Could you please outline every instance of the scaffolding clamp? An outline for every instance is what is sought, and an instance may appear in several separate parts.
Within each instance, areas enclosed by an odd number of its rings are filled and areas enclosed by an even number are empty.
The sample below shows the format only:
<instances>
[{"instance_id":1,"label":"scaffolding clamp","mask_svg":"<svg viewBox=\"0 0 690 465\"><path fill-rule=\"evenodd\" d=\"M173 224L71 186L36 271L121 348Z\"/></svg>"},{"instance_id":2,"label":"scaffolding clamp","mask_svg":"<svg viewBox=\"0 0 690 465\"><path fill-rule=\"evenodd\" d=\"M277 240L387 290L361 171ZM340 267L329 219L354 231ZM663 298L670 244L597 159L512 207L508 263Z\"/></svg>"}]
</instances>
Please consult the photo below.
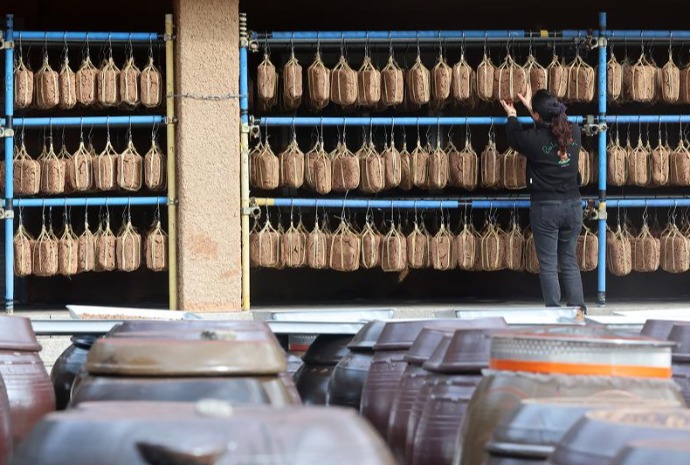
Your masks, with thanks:
<instances>
[{"instance_id":1,"label":"scaffolding clamp","mask_svg":"<svg viewBox=\"0 0 690 465\"><path fill-rule=\"evenodd\" d=\"M601 48L606 48L608 43L607 38L605 35L601 34L597 36L590 36L589 38L588 45L590 49Z\"/></svg>"},{"instance_id":2,"label":"scaffolding clamp","mask_svg":"<svg viewBox=\"0 0 690 465\"><path fill-rule=\"evenodd\" d=\"M592 220L601 220L605 221L609 218L608 217L606 206L606 201L604 200L600 200L598 204L597 209L593 210L592 215Z\"/></svg>"},{"instance_id":3,"label":"scaffolding clamp","mask_svg":"<svg viewBox=\"0 0 690 465\"><path fill-rule=\"evenodd\" d=\"M12 128L8 128L0 127L0 138L4 138L13 137L14 135L15 134L13 129Z\"/></svg>"},{"instance_id":4,"label":"scaffolding clamp","mask_svg":"<svg viewBox=\"0 0 690 465\"><path fill-rule=\"evenodd\" d=\"M607 131L607 126L606 122L595 121L595 117L592 115L587 115L583 127L584 131L587 136L594 136L602 132Z\"/></svg>"},{"instance_id":5,"label":"scaffolding clamp","mask_svg":"<svg viewBox=\"0 0 690 465\"><path fill-rule=\"evenodd\" d=\"M256 204L256 200L252 197L249 201L249 207L244 207L241 209L242 215L247 216L251 216L255 219L260 218L261 214L260 207Z\"/></svg>"},{"instance_id":6,"label":"scaffolding clamp","mask_svg":"<svg viewBox=\"0 0 690 465\"><path fill-rule=\"evenodd\" d=\"M4 31L0 31L0 50L7 49L13 49L14 47L14 41L13 43L11 36L9 40L5 40L5 36L3 32Z\"/></svg>"},{"instance_id":7,"label":"scaffolding clamp","mask_svg":"<svg viewBox=\"0 0 690 465\"><path fill-rule=\"evenodd\" d=\"M7 210L3 208L0 208L0 219L14 219L14 211L10 209L11 210Z\"/></svg>"}]
</instances>

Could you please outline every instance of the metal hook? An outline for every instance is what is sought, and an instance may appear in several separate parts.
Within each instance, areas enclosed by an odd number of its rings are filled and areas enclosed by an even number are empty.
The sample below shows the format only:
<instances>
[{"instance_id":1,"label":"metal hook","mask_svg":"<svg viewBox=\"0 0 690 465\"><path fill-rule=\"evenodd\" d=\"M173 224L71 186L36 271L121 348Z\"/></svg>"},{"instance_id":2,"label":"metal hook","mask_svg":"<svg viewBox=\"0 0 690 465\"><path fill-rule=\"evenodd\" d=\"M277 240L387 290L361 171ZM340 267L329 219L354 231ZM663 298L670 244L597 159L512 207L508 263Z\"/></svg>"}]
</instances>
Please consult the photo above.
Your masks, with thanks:
<instances>
[{"instance_id":1,"label":"metal hook","mask_svg":"<svg viewBox=\"0 0 690 465\"><path fill-rule=\"evenodd\" d=\"M391 129L390 142L391 148L393 148L395 143L394 138L395 119L393 117L392 122Z\"/></svg>"}]
</instances>

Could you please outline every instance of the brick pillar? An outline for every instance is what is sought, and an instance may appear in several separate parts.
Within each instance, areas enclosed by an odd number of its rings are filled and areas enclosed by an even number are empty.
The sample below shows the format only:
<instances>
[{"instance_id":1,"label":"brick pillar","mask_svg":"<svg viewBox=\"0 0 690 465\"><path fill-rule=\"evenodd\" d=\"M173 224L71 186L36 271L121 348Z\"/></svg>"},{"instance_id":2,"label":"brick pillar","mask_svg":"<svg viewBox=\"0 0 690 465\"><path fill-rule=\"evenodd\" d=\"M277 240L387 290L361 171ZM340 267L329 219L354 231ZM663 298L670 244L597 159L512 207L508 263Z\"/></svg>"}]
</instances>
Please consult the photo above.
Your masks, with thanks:
<instances>
[{"instance_id":1,"label":"brick pillar","mask_svg":"<svg viewBox=\"0 0 690 465\"><path fill-rule=\"evenodd\" d=\"M178 280L180 308L189 311L228 311L239 310L241 306L240 184L239 103L237 99L214 101L180 98L176 100L177 124L177 171L179 204L178 227ZM176 93L210 95L239 94L239 40L238 23L239 11L238 0L175 0L176 66Z\"/></svg>"}]
</instances>

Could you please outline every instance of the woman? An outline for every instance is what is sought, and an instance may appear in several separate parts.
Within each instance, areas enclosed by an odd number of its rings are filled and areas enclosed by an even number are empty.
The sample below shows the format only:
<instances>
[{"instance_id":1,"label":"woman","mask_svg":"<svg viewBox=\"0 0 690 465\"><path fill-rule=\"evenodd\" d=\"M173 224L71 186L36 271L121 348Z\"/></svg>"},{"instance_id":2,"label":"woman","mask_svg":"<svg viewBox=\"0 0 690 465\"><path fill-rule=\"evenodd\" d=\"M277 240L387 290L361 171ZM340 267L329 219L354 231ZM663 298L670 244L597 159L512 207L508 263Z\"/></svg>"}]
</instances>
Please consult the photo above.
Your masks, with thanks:
<instances>
[{"instance_id":1,"label":"woman","mask_svg":"<svg viewBox=\"0 0 690 465\"><path fill-rule=\"evenodd\" d=\"M546 90L540 90L533 96L529 87L524 95L518 95L536 123L533 128L523 129L518 122L513 102L500 101L508 116L506 131L509 145L527 158L528 187L531 195L530 219L540 266L540 280L544 302L547 307L560 306L561 296L558 274L559 266L564 288L564 292L567 305L579 307L586 313L581 276L576 256L577 239L582 229L583 217L582 201L579 190L580 180L578 169L578 161L581 144L581 133L579 127L570 123L566 115L566 106Z\"/></svg>"}]
</instances>

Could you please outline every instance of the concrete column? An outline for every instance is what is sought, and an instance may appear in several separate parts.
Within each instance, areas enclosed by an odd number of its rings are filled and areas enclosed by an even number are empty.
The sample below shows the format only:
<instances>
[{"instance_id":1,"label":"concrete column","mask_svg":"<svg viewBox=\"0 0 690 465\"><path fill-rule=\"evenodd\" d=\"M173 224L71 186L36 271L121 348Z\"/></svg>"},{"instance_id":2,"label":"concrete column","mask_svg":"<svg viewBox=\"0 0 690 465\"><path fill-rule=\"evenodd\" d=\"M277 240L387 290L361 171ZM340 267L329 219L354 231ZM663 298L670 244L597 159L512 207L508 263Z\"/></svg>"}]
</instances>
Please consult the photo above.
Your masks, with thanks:
<instances>
[{"instance_id":1,"label":"concrete column","mask_svg":"<svg viewBox=\"0 0 690 465\"><path fill-rule=\"evenodd\" d=\"M176 99L177 125L177 156L179 212L178 221L178 253L179 307L189 311L232 311L241 309L240 179L239 104L237 99L213 101L181 97ZM221 95L239 93L238 44L239 0L175 0L176 48L176 94Z\"/></svg>"}]
</instances>

